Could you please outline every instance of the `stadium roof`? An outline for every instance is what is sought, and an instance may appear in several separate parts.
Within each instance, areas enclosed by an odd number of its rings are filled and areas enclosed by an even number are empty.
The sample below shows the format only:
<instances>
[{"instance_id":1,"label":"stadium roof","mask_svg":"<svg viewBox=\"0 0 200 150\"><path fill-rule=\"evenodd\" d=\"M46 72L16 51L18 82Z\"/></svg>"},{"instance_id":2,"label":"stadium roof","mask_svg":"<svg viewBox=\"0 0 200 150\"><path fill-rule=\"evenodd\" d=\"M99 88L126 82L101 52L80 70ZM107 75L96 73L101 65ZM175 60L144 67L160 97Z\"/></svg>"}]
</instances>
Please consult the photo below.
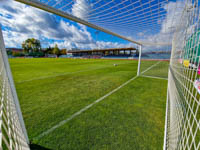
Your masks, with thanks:
<instances>
[{"instance_id":1,"label":"stadium roof","mask_svg":"<svg viewBox=\"0 0 200 150\"><path fill-rule=\"evenodd\" d=\"M167 27L166 17L167 18L169 8L178 11L178 8L181 7L178 3L172 7L168 7L168 4L175 2L172 0L15 0L36 7L69 19L96 29L110 34L140 45L167 45L172 44L167 41L167 35L165 39L160 40L160 36L154 37L154 41L152 38L145 38L145 37L158 34L162 32L162 34L167 34L170 32L164 32L170 30L175 30L168 25ZM172 26L174 21L172 17L170 24Z\"/></svg>"},{"instance_id":2,"label":"stadium roof","mask_svg":"<svg viewBox=\"0 0 200 150\"><path fill-rule=\"evenodd\" d=\"M135 48L132 47L128 48L117 48L103 49L99 49L85 50L75 50L67 51L70 53L76 53L89 52L100 52L111 51L115 51L128 50L138 50Z\"/></svg>"}]
</instances>

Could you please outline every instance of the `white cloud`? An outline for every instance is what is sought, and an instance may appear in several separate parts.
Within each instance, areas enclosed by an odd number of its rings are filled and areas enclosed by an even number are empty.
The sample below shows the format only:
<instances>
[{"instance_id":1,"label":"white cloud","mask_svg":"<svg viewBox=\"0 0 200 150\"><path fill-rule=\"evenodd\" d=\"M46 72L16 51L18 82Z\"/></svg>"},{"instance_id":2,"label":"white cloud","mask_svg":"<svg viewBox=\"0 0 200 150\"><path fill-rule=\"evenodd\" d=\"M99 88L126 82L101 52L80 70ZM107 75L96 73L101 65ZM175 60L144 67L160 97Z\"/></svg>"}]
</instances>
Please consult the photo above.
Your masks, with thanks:
<instances>
[{"instance_id":1,"label":"white cloud","mask_svg":"<svg viewBox=\"0 0 200 150\"><path fill-rule=\"evenodd\" d=\"M6 47L20 47L22 42L29 38L45 39L55 40L52 46L56 43L62 48L67 48L69 49L74 48L87 49L113 47L117 47L128 46L125 44L123 45L116 42L107 42L99 41L95 42L92 38L91 33L87 31L87 27L83 25L77 24L78 25L71 24L62 20L56 20L55 16L41 10L21 4L17 2L9 0L0 0L0 16L1 24L5 27L3 31L4 38ZM77 0L74 5L86 5L86 1L81 1ZM79 12L75 12L76 9L71 10L76 14ZM87 8L87 5L82 7ZM87 14L82 14L85 15Z\"/></svg>"},{"instance_id":2,"label":"white cloud","mask_svg":"<svg viewBox=\"0 0 200 150\"><path fill-rule=\"evenodd\" d=\"M115 48L115 47L119 48L122 47L120 48L129 47L135 47L135 45L131 43L127 44L121 44L117 42L110 42L100 41L88 43L89 44L80 43L68 42L70 41L58 42L57 41L51 44L52 48L55 44L57 44L59 48L65 48L70 49L74 48L81 49L96 49L111 48Z\"/></svg>"},{"instance_id":3,"label":"white cloud","mask_svg":"<svg viewBox=\"0 0 200 150\"><path fill-rule=\"evenodd\" d=\"M72 7L72 15L76 16L77 17L82 19L87 20L87 18L89 11L91 8L91 7L88 2L87 0L75 0L75 2Z\"/></svg>"},{"instance_id":4,"label":"white cloud","mask_svg":"<svg viewBox=\"0 0 200 150\"><path fill-rule=\"evenodd\" d=\"M67 23L62 20L61 21L57 21L55 17L53 15L32 7L27 7L26 5L20 4L16 2L8 0L9 1L0 1L1 5L0 6L0 17L1 23L5 28L6 26L6 30L3 31L5 39L5 42L8 47L13 46L18 46L22 43L21 42L28 38L32 37L42 39L40 38L44 37L48 39L63 40L69 40L73 42L86 43L92 42L92 38L89 32L83 27L79 27L72 24Z\"/></svg>"},{"instance_id":5,"label":"white cloud","mask_svg":"<svg viewBox=\"0 0 200 150\"><path fill-rule=\"evenodd\" d=\"M144 50L148 51L151 50L155 51L156 50L169 50L171 49L171 45L163 46L162 43L171 43L173 37L174 31L175 33L176 28L180 23L181 16L185 5L184 1L178 1L176 2L169 2L169 3L164 5L163 8L164 9L166 10L166 17L163 21L161 25L161 29L159 33L151 35L146 36L142 36L139 40L140 41L148 43L155 43L153 46L149 45L144 46ZM156 45L156 43L160 43L162 44L160 45ZM144 35L141 33L139 33L139 35ZM181 20L183 21L183 25L185 20Z\"/></svg>"},{"instance_id":6,"label":"white cloud","mask_svg":"<svg viewBox=\"0 0 200 150\"><path fill-rule=\"evenodd\" d=\"M23 41L28 38L32 37L40 39L54 39L59 46L63 48L65 47L70 49L75 48L85 49L119 47L126 47L133 46L133 44L128 45L126 44L120 44L117 42L109 42L99 41L95 42L92 38L91 33L87 31L87 27L79 24L75 25L71 24L62 20L57 20L54 15L48 13L38 9L31 7L9 0L0 0L0 16L1 24L5 27L3 32L5 41L7 47L19 47ZM179 22L181 14L185 4L181 1L176 2L170 2L162 7L167 11L166 18L162 21L160 33L155 34L151 35L147 35L146 31L138 33L138 36L142 38L138 39L141 41L155 43L163 43L170 42L172 38L175 29ZM85 20L91 7L87 0L76 0L72 8L72 14ZM151 49L151 50L158 49L166 49L166 46L155 45L153 46L147 46L142 49L146 50ZM192 25L189 31L192 33L193 29Z\"/></svg>"}]
</instances>

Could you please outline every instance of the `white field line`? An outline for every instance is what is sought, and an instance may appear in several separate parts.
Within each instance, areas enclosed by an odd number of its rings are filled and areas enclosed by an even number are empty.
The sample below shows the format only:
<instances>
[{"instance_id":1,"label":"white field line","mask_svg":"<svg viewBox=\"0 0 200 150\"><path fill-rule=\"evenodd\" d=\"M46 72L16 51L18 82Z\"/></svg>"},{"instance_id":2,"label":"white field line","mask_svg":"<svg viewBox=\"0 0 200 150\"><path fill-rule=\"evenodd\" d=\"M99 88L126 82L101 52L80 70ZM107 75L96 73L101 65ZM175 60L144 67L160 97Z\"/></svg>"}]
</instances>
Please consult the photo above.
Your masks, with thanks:
<instances>
[{"instance_id":1,"label":"white field line","mask_svg":"<svg viewBox=\"0 0 200 150\"><path fill-rule=\"evenodd\" d=\"M156 63L148 68L142 72L140 73L143 74L154 67L160 63L160 61Z\"/></svg>"},{"instance_id":2,"label":"white field line","mask_svg":"<svg viewBox=\"0 0 200 150\"><path fill-rule=\"evenodd\" d=\"M132 81L138 77L139 76L136 76L132 78L121 85L115 89L103 96L87 106L75 113L71 116L65 120L64 120L60 122L56 125L46 131L42 133L38 136L35 138L33 139L39 139L55 130L57 128L63 125L69 121L82 113L90 108L95 104L98 103L104 99L117 91Z\"/></svg>"},{"instance_id":3,"label":"white field line","mask_svg":"<svg viewBox=\"0 0 200 150\"><path fill-rule=\"evenodd\" d=\"M157 79L168 80L167 78L157 77L144 75L141 75L142 77L153 78Z\"/></svg>"},{"instance_id":4,"label":"white field line","mask_svg":"<svg viewBox=\"0 0 200 150\"><path fill-rule=\"evenodd\" d=\"M168 131L167 133L168 129L167 127L168 125L168 111L169 99L168 95L169 97L168 93L169 91L168 90L168 86L167 89L167 94L166 105L165 118L165 124L164 129L165 127L164 133L164 137L163 150L167 150L167 135Z\"/></svg>"},{"instance_id":5,"label":"white field line","mask_svg":"<svg viewBox=\"0 0 200 150\"><path fill-rule=\"evenodd\" d=\"M48 76L41 77L37 78L29 79L30 80L25 80L17 82L18 83L22 83L31 81L36 80L44 79L48 78L52 78L60 76L64 76L70 74L74 74L84 72L95 70L107 68L112 67L114 66L111 64L110 63L111 66L104 67L100 67L91 69L87 69L73 72L69 72L56 75ZM131 62L127 62L129 63L118 63L118 65L129 64L133 63Z\"/></svg>"},{"instance_id":6,"label":"white field line","mask_svg":"<svg viewBox=\"0 0 200 150\"><path fill-rule=\"evenodd\" d=\"M138 76L137 75L135 76L121 85L105 95L98 99L92 103L88 105L72 115L68 118L60 122L56 125L49 129L45 131L33 139L39 139L46 135L47 135L52 132L56 129L60 127L77 116L84 112L90 108L94 105L98 103L106 98L120 89L131 82L131 81L135 80ZM150 67L145 70L150 70L148 69L152 67L151 65Z\"/></svg>"},{"instance_id":7,"label":"white field line","mask_svg":"<svg viewBox=\"0 0 200 150\"><path fill-rule=\"evenodd\" d=\"M107 67L103 67L99 68L89 69L79 71L71 72L64 73L50 76L45 76L37 78L29 79L30 80L25 80L17 82L18 83L22 83L36 80L44 79L48 78L52 78L60 76L66 76L64 75L79 73L88 71L93 70L102 69L100 68L105 68Z\"/></svg>"}]
</instances>

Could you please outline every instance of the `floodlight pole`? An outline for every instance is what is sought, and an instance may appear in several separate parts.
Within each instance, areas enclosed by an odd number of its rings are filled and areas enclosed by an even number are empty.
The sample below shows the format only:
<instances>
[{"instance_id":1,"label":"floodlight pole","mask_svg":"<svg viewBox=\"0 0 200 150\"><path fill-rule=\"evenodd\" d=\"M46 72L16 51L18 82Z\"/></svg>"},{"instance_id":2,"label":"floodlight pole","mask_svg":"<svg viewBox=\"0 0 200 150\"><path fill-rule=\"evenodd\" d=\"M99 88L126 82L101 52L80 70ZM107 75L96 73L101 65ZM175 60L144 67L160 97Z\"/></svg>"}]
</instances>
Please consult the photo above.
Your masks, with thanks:
<instances>
[{"instance_id":1,"label":"floodlight pole","mask_svg":"<svg viewBox=\"0 0 200 150\"><path fill-rule=\"evenodd\" d=\"M24 122L20 106L17 94L14 83L10 67L8 60L8 58L5 46L2 32L1 28L1 24L0 26L0 50L2 54L2 58L3 60L6 72L9 84L10 84L11 91L13 99L16 109L17 114L19 119L20 125L22 129L22 131L24 134L27 144L29 144L29 141L27 133Z\"/></svg>"},{"instance_id":2,"label":"floodlight pole","mask_svg":"<svg viewBox=\"0 0 200 150\"><path fill-rule=\"evenodd\" d=\"M142 45L139 45L139 52L138 65L137 76L141 75L140 74L140 70L141 58L142 49Z\"/></svg>"}]
</instances>

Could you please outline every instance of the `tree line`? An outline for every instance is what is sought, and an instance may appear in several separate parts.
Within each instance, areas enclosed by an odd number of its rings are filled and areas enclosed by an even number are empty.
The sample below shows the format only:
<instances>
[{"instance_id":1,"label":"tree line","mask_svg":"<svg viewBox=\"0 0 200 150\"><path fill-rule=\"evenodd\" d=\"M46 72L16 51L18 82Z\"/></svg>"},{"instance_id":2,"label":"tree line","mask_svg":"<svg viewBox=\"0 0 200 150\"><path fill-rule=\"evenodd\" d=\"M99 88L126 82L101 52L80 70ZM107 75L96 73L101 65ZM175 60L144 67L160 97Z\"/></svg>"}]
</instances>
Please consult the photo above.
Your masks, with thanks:
<instances>
[{"instance_id":1,"label":"tree line","mask_svg":"<svg viewBox=\"0 0 200 150\"><path fill-rule=\"evenodd\" d=\"M26 40L22 43L22 45L23 51L21 52L14 51L10 52L8 52L9 55L18 56L18 57L23 56L27 56L40 57L44 57L46 55L53 54L57 56L62 55L66 55L67 51L66 49L59 49L58 45L56 43L54 47L49 46L48 48L42 49L41 44L39 40L34 38L30 38Z\"/></svg>"}]
</instances>

